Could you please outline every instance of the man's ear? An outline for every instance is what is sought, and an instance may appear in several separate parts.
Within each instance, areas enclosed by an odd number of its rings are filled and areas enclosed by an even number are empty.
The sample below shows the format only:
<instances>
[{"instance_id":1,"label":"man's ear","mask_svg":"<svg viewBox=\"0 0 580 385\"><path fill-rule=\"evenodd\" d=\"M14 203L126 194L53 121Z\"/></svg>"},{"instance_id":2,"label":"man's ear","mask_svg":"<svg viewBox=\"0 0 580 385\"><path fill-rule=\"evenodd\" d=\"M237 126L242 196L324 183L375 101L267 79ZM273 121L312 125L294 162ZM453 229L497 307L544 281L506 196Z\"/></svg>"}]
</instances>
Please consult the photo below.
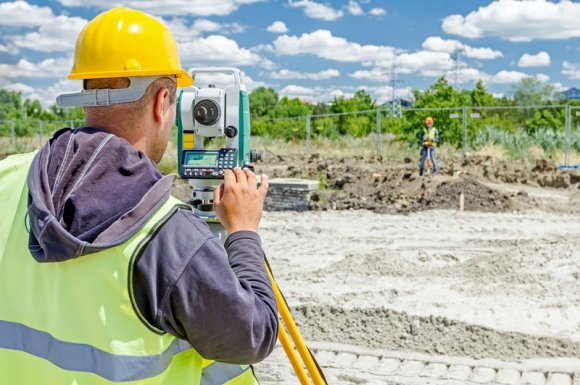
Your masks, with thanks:
<instances>
[{"instance_id":1,"label":"man's ear","mask_svg":"<svg viewBox=\"0 0 580 385\"><path fill-rule=\"evenodd\" d=\"M154 118L156 122L161 122L165 113L170 106L170 102L169 91L167 88L161 88L156 94L154 100Z\"/></svg>"}]
</instances>

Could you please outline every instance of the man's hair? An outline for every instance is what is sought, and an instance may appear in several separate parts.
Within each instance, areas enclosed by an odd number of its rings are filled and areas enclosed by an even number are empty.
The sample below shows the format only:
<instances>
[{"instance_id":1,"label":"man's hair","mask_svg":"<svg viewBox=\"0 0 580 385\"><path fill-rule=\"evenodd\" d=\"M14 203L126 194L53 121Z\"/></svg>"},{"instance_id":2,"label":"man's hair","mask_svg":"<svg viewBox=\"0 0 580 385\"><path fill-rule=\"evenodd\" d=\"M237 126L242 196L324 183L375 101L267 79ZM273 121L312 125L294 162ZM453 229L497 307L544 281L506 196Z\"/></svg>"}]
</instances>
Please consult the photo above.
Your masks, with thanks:
<instances>
[{"instance_id":1,"label":"man's hair","mask_svg":"<svg viewBox=\"0 0 580 385\"><path fill-rule=\"evenodd\" d=\"M121 114L125 117L134 121L138 119L145 112L146 108L153 100L160 89L165 88L169 89L169 97L170 105L174 104L176 100L176 80L169 77L160 77L150 84L141 98L135 102L121 103L110 106L89 107L85 107L86 113L104 117L110 114ZM85 79L85 89L117 89L128 88L130 84L130 79L125 77L121 78Z\"/></svg>"}]
</instances>

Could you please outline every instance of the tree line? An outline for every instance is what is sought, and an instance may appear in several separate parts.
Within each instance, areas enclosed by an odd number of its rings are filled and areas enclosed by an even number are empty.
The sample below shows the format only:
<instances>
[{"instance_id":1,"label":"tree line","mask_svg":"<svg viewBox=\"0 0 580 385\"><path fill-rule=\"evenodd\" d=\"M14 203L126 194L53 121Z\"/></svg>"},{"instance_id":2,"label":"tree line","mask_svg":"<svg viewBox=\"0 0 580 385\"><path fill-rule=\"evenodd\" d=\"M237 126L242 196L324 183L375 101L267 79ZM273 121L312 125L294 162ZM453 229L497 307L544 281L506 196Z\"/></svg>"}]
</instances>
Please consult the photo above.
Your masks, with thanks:
<instances>
[{"instance_id":1,"label":"tree line","mask_svg":"<svg viewBox=\"0 0 580 385\"><path fill-rule=\"evenodd\" d=\"M426 89L413 91L414 107L403 112L402 119L388 114L389 106L381 106L362 88L351 97L339 96L328 102L311 103L297 98L281 97L273 88L259 87L250 93L250 109L253 135L262 135L289 140L301 140L305 138L305 116L312 115L341 114L337 116L316 117L310 120L311 136L334 138L347 135L361 137L375 134L377 130L376 108L382 109L380 124L381 132L393 134L397 139L413 143L426 116L432 116L441 133L441 140L457 146L462 143L462 126L461 111L449 110L464 106L475 107L470 110L469 120L468 141L472 141L485 130L493 129L509 133L524 132L532 134L539 130L563 131L564 127L564 108L549 108L565 103L553 86L541 83L533 78L525 78L511 87L511 97L495 97L487 90L482 81L477 82L473 88L459 90L452 86L443 75ZM84 121L84 114L81 108L59 108L54 104L47 109L43 108L38 100L25 99L17 92L0 89L0 136L7 136L13 133L17 136L31 136L39 133L39 120L43 121L45 133L51 132L70 122ZM542 105L548 107L513 110L500 108ZM477 107L499 107L496 109L477 109ZM416 110L429 108L441 110L425 111ZM371 111L364 113L350 114L358 111ZM480 115L476 118L472 117L474 112ZM580 105L575 101L567 103ZM10 120L14 122L11 128Z\"/></svg>"}]
</instances>

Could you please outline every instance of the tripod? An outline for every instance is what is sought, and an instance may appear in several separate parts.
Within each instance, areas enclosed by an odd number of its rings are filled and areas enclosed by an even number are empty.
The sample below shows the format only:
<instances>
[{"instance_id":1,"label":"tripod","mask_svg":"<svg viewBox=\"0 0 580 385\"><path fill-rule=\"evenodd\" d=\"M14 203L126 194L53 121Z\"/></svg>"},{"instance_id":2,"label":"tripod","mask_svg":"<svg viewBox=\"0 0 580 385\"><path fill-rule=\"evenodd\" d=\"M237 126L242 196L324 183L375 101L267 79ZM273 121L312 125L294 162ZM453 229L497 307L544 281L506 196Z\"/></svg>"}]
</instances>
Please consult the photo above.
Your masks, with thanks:
<instances>
[{"instance_id":1,"label":"tripod","mask_svg":"<svg viewBox=\"0 0 580 385\"><path fill-rule=\"evenodd\" d=\"M287 303L275 280L269 263L266 257L264 257L266 268L270 279L277 303L279 314L279 323L278 338L292 367L296 374L299 380L301 385L327 385L326 380L323 373L314 356L306 344L291 314ZM200 202L207 211L201 211L196 208L195 212L206 220L212 232L220 240L225 241L227 234L224 227L217 219L213 210L213 202L209 202L209 197L214 195L212 191L211 195L206 187L204 194L207 200Z\"/></svg>"}]
</instances>

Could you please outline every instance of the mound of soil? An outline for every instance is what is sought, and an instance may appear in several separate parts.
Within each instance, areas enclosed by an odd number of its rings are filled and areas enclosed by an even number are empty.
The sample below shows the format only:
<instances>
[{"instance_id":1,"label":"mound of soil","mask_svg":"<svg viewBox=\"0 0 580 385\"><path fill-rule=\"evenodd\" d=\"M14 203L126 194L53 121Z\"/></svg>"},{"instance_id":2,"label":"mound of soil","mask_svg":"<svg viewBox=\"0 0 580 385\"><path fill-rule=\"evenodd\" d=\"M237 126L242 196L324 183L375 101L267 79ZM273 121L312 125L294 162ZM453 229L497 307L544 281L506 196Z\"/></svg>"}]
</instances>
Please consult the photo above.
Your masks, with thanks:
<instances>
[{"instance_id":1,"label":"mound of soil","mask_svg":"<svg viewBox=\"0 0 580 385\"><path fill-rule=\"evenodd\" d=\"M512 206L510 197L509 196L491 188L487 187L480 183L472 177L460 177L447 180L445 180L438 184L430 191L418 198L413 205L409 207L408 211L419 211L431 209L459 209L460 195L464 194L464 209L468 211L493 212L503 212L511 210Z\"/></svg>"},{"instance_id":2,"label":"mound of soil","mask_svg":"<svg viewBox=\"0 0 580 385\"><path fill-rule=\"evenodd\" d=\"M321 341L334 341L373 348L383 348L389 350L404 350L436 355L468 356L476 359L491 358L515 360L544 357L578 356L580 352L580 342L541 336L535 336L514 332L505 332L441 317L420 317L382 307L376 308L359 308L347 309L338 307L303 304L293 309L296 321L304 332L307 339Z\"/></svg>"},{"instance_id":3,"label":"mound of soil","mask_svg":"<svg viewBox=\"0 0 580 385\"><path fill-rule=\"evenodd\" d=\"M442 157L440 176L418 176L418 161L409 158L402 161L387 160L377 156L366 158L359 156L340 158L323 158L319 154L286 156L282 157L265 152L263 161L255 163L256 173L267 173L270 178L302 178L321 181L321 190L311 195L309 210L345 210L362 209L382 213L404 213L434 209L459 209L459 194L464 193L464 209L468 211L501 212L538 207L537 202L523 191L514 190L508 194L486 186L484 182L517 184L531 186L563 189L580 187L580 170L570 171L560 170L549 160L541 160L533 164L500 160L487 156L475 156L455 159ZM189 200L192 194L187 186L181 186L182 181L177 181L173 192L181 199Z\"/></svg>"}]
</instances>

